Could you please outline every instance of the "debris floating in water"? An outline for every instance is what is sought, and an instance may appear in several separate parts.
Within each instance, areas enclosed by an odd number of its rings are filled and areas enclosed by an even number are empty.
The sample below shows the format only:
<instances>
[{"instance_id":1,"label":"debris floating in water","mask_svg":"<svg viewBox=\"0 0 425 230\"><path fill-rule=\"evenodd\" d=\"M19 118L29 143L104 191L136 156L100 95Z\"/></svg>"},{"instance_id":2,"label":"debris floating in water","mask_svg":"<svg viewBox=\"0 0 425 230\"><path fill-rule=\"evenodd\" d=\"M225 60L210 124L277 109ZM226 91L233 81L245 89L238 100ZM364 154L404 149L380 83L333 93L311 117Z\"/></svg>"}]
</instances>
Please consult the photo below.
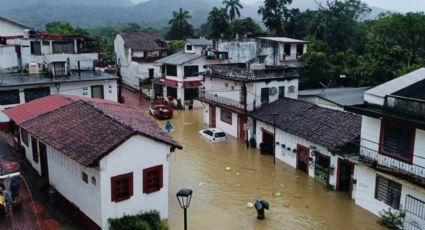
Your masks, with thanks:
<instances>
[{"instance_id":1,"label":"debris floating in water","mask_svg":"<svg viewBox=\"0 0 425 230\"><path fill-rule=\"evenodd\" d=\"M224 169L227 171L231 171L232 170L231 167L228 166Z\"/></svg>"},{"instance_id":2,"label":"debris floating in water","mask_svg":"<svg viewBox=\"0 0 425 230\"><path fill-rule=\"evenodd\" d=\"M272 195L276 196L280 196L282 194L280 192L276 192Z\"/></svg>"},{"instance_id":3,"label":"debris floating in water","mask_svg":"<svg viewBox=\"0 0 425 230\"><path fill-rule=\"evenodd\" d=\"M240 173L238 172L236 172L236 175L240 175Z\"/></svg>"},{"instance_id":4,"label":"debris floating in water","mask_svg":"<svg viewBox=\"0 0 425 230\"><path fill-rule=\"evenodd\" d=\"M198 187L203 186L205 183L202 182L198 184Z\"/></svg>"},{"instance_id":5,"label":"debris floating in water","mask_svg":"<svg viewBox=\"0 0 425 230\"><path fill-rule=\"evenodd\" d=\"M284 202L283 207L288 208L290 207L290 204L289 203L285 203Z\"/></svg>"},{"instance_id":6,"label":"debris floating in water","mask_svg":"<svg viewBox=\"0 0 425 230\"><path fill-rule=\"evenodd\" d=\"M282 184L280 184L280 187L284 187L284 185Z\"/></svg>"},{"instance_id":7,"label":"debris floating in water","mask_svg":"<svg viewBox=\"0 0 425 230\"><path fill-rule=\"evenodd\" d=\"M247 202L247 208L253 208L254 207L253 203L249 202L248 204Z\"/></svg>"},{"instance_id":8,"label":"debris floating in water","mask_svg":"<svg viewBox=\"0 0 425 230\"><path fill-rule=\"evenodd\" d=\"M273 176L275 176L274 172L272 175Z\"/></svg>"},{"instance_id":9,"label":"debris floating in water","mask_svg":"<svg viewBox=\"0 0 425 230\"><path fill-rule=\"evenodd\" d=\"M241 186L239 185L241 184L236 184L237 187Z\"/></svg>"}]
</instances>

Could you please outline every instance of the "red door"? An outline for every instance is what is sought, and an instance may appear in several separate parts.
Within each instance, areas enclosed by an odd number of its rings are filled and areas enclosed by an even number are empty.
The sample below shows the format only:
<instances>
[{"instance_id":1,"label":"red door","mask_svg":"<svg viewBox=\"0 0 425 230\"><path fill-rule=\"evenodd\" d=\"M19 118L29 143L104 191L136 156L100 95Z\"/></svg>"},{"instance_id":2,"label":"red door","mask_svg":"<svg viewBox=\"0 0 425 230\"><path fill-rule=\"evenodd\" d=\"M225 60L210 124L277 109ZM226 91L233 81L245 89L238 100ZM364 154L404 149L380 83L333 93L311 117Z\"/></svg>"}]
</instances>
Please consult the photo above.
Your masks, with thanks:
<instances>
[{"instance_id":1,"label":"red door","mask_svg":"<svg viewBox=\"0 0 425 230\"><path fill-rule=\"evenodd\" d=\"M298 169L306 173L307 174L309 174L309 163L310 159L309 148L306 147L298 144L297 147L297 165L296 163L297 169Z\"/></svg>"},{"instance_id":2,"label":"red door","mask_svg":"<svg viewBox=\"0 0 425 230\"><path fill-rule=\"evenodd\" d=\"M246 134L245 136L246 132L244 128L246 123L246 119L241 115L239 115L238 118L239 122L238 126L239 132L239 139L244 140L245 140Z\"/></svg>"},{"instance_id":3,"label":"red door","mask_svg":"<svg viewBox=\"0 0 425 230\"><path fill-rule=\"evenodd\" d=\"M210 120L210 125L211 127L215 127L216 125L216 108L214 106L210 106L209 112Z\"/></svg>"}]
</instances>

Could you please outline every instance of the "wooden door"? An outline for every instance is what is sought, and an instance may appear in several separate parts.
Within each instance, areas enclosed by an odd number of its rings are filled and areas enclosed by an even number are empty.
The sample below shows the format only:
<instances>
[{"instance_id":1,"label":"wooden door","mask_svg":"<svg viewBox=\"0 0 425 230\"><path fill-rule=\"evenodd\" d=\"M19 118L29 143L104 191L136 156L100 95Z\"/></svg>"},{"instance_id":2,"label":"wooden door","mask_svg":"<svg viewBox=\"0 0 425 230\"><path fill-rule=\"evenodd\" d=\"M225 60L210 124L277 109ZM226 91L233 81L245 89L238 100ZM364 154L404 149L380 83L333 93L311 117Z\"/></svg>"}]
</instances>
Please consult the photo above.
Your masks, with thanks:
<instances>
[{"instance_id":1,"label":"wooden door","mask_svg":"<svg viewBox=\"0 0 425 230\"><path fill-rule=\"evenodd\" d=\"M350 162L344 160L338 159L337 186L337 190L342 191L348 192L351 197L352 187L352 178L354 171L354 165Z\"/></svg>"},{"instance_id":2,"label":"wooden door","mask_svg":"<svg viewBox=\"0 0 425 230\"><path fill-rule=\"evenodd\" d=\"M42 177L47 178L45 179L49 180L48 165L47 152L46 145L40 142L39 143L39 149L40 157L41 171Z\"/></svg>"},{"instance_id":3,"label":"wooden door","mask_svg":"<svg viewBox=\"0 0 425 230\"><path fill-rule=\"evenodd\" d=\"M310 159L309 148L306 147L298 144L297 147L297 169L298 169L306 173L307 174L309 174L309 163Z\"/></svg>"},{"instance_id":4,"label":"wooden door","mask_svg":"<svg viewBox=\"0 0 425 230\"><path fill-rule=\"evenodd\" d=\"M239 131L239 139L244 140L245 140L246 136L246 132L244 128L246 123L246 119L243 119L245 118L241 115L238 115L239 125L238 123Z\"/></svg>"}]
</instances>

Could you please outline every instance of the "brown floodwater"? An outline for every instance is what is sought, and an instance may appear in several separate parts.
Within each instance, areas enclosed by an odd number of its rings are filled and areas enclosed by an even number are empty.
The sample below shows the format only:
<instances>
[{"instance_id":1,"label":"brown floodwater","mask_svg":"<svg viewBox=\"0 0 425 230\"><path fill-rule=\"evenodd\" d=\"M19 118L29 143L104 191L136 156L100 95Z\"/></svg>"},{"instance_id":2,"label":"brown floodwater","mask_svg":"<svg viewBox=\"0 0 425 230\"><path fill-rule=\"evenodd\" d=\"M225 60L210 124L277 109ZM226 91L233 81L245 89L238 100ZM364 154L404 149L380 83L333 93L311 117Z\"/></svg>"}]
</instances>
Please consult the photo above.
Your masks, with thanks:
<instances>
[{"instance_id":1,"label":"brown floodwater","mask_svg":"<svg viewBox=\"0 0 425 230\"><path fill-rule=\"evenodd\" d=\"M355 205L346 193L341 192L329 191L320 183L284 163L277 160L274 166L272 156L260 155L257 149L247 149L244 143L232 137L225 143L211 143L199 136L198 131L207 127L202 121L202 109L191 111L175 111L172 121L175 130L171 133L184 147L183 151L178 150L169 157L170 168L169 199L169 217L168 222L171 230L178 229L183 229L183 211L176 200L175 193L181 188L190 188L194 191L191 205L188 211L188 229L205 230L220 229L239 229L243 230L260 229L382 229L377 222L377 217ZM254 203L257 197L267 200L270 205L270 210L266 210L266 219L261 221L256 220L256 211L252 208L247 208L247 203ZM227 171L225 167L231 167L231 171Z\"/></svg>"}]
</instances>

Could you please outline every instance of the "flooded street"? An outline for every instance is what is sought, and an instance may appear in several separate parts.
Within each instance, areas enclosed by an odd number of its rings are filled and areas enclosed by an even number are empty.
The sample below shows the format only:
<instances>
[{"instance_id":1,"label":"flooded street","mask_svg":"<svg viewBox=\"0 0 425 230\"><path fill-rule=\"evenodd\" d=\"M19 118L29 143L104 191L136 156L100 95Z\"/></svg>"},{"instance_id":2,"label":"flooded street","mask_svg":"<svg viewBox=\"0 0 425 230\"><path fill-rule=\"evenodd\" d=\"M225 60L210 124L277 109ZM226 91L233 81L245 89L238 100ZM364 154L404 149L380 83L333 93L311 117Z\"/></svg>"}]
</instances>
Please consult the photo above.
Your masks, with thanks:
<instances>
[{"instance_id":1,"label":"flooded street","mask_svg":"<svg viewBox=\"0 0 425 230\"><path fill-rule=\"evenodd\" d=\"M184 147L183 151L178 150L170 156L170 168L169 223L170 229L183 229L183 211L176 200L175 193L181 188L190 188L194 191L191 205L188 211L188 229L306 229L382 229L376 222L378 218L355 205L353 200L348 198L348 194L340 192L327 191L322 184L278 160L274 166L272 157L260 155L256 149L247 149L244 143L231 137L226 143L211 143L199 136L198 131L207 127L202 122L201 110L193 111L175 111L172 121L175 131L171 133ZM256 221L256 210L247 208L247 202L254 202L256 198L266 199L270 204L270 210L266 210L266 219L262 221ZM231 167L230 171L226 171L226 167ZM165 122L159 122L163 126Z\"/></svg>"}]
</instances>

